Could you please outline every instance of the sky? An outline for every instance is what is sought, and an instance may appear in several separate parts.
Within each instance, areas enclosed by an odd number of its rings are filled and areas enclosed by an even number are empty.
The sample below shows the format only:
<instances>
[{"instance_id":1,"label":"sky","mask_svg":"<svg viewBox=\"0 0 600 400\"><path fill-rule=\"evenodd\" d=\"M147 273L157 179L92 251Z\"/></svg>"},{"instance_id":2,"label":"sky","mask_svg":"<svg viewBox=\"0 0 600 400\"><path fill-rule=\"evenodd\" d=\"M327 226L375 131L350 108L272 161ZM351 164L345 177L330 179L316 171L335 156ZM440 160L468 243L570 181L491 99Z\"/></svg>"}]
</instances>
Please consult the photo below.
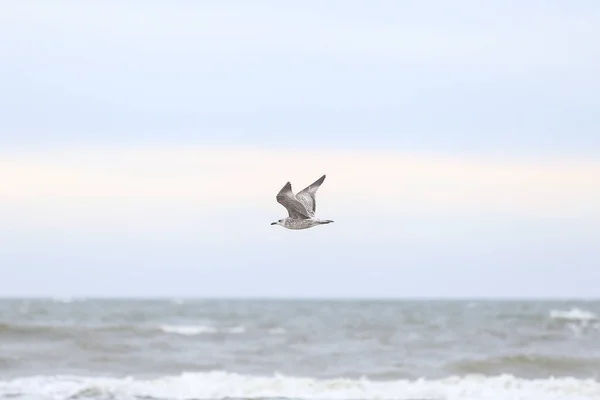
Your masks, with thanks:
<instances>
[{"instance_id":1,"label":"sky","mask_svg":"<svg viewBox=\"0 0 600 400\"><path fill-rule=\"evenodd\" d=\"M509 1L442 0L289 2L273 1L42 1L0 2L0 297L281 297L304 298L597 298L600 275L600 71L600 3L593 1ZM274 197L289 179L296 192L324 175L328 175L317 196L317 216L336 222L304 231L292 231L269 224L287 215Z\"/></svg>"}]
</instances>

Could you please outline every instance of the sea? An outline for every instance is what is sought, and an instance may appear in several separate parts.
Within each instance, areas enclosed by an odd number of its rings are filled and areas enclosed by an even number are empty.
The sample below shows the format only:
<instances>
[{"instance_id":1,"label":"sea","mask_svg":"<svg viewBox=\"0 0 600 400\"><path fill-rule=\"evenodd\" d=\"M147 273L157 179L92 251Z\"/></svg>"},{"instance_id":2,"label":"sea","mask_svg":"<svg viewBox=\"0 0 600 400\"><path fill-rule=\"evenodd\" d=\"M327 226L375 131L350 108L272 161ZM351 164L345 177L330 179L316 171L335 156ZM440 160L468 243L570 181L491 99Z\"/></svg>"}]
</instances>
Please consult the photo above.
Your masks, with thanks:
<instances>
[{"instance_id":1,"label":"sea","mask_svg":"<svg viewBox=\"0 0 600 400\"><path fill-rule=\"evenodd\" d=\"M72 299L0 299L0 400L43 400L292 399L428 399L484 400L600 399L600 301L505 301L461 300L398 301L322 300Z\"/></svg>"}]
</instances>

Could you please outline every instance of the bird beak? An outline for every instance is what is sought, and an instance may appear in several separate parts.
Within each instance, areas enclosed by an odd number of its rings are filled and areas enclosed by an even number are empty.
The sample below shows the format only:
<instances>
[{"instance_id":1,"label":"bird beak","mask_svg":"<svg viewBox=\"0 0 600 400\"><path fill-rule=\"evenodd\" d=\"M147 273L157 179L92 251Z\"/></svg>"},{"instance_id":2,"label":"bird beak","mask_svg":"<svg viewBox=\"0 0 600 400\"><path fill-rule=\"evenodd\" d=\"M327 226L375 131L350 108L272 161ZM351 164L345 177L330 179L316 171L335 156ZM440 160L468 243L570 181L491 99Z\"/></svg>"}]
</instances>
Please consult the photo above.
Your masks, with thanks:
<instances>
[{"instance_id":1,"label":"bird beak","mask_svg":"<svg viewBox=\"0 0 600 400\"><path fill-rule=\"evenodd\" d=\"M277 223L278 222L273 222L269 225L276 225Z\"/></svg>"}]
</instances>

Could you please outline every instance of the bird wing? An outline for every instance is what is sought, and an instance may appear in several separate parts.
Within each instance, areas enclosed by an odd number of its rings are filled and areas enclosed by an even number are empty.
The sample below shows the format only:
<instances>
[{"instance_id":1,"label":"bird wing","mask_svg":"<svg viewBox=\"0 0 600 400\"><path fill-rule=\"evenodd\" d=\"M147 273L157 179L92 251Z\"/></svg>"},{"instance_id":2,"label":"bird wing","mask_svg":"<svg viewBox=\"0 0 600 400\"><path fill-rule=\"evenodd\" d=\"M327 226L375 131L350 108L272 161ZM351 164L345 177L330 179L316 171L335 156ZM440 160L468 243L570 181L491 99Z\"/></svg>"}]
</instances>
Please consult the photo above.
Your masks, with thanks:
<instances>
[{"instance_id":1,"label":"bird wing","mask_svg":"<svg viewBox=\"0 0 600 400\"><path fill-rule=\"evenodd\" d=\"M311 217L315 215L316 209L316 193L321 184L325 181L326 175L324 175L316 181L302 190L295 196L298 201L302 203L308 212Z\"/></svg>"},{"instance_id":2,"label":"bird wing","mask_svg":"<svg viewBox=\"0 0 600 400\"><path fill-rule=\"evenodd\" d=\"M278 193L276 197L277 202L283 205L287 209L290 218L297 219L309 219L309 213L303 204L297 200L291 189L291 183L287 182L284 186Z\"/></svg>"}]
</instances>

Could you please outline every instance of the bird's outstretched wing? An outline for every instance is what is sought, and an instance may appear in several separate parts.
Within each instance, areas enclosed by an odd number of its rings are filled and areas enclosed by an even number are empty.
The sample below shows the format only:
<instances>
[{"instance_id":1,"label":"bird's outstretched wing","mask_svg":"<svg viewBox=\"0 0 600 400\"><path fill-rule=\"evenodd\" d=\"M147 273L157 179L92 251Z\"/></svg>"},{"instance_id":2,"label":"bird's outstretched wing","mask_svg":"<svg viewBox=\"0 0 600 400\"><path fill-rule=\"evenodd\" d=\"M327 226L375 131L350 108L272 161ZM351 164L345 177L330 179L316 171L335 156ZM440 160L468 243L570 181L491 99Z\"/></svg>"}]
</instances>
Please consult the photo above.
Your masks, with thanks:
<instances>
[{"instance_id":1,"label":"bird's outstretched wing","mask_svg":"<svg viewBox=\"0 0 600 400\"><path fill-rule=\"evenodd\" d=\"M303 204L297 200L295 195L293 194L290 182L287 182L284 186L279 192L276 196L277 202L283 205L287 209L290 218L297 219L309 219L309 213Z\"/></svg>"},{"instance_id":2,"label":"bird's outstretched wing","mask_svg":"<svg viewBox=\"0 0 600 400\"><path fill-rule=\"evenodd\" d=\"M316 211L316 193L321 184L325 181L326 175L322 175L319 179L295 195L296 199L301 202L312 218Z\"/></svg>"}]
</instances>

